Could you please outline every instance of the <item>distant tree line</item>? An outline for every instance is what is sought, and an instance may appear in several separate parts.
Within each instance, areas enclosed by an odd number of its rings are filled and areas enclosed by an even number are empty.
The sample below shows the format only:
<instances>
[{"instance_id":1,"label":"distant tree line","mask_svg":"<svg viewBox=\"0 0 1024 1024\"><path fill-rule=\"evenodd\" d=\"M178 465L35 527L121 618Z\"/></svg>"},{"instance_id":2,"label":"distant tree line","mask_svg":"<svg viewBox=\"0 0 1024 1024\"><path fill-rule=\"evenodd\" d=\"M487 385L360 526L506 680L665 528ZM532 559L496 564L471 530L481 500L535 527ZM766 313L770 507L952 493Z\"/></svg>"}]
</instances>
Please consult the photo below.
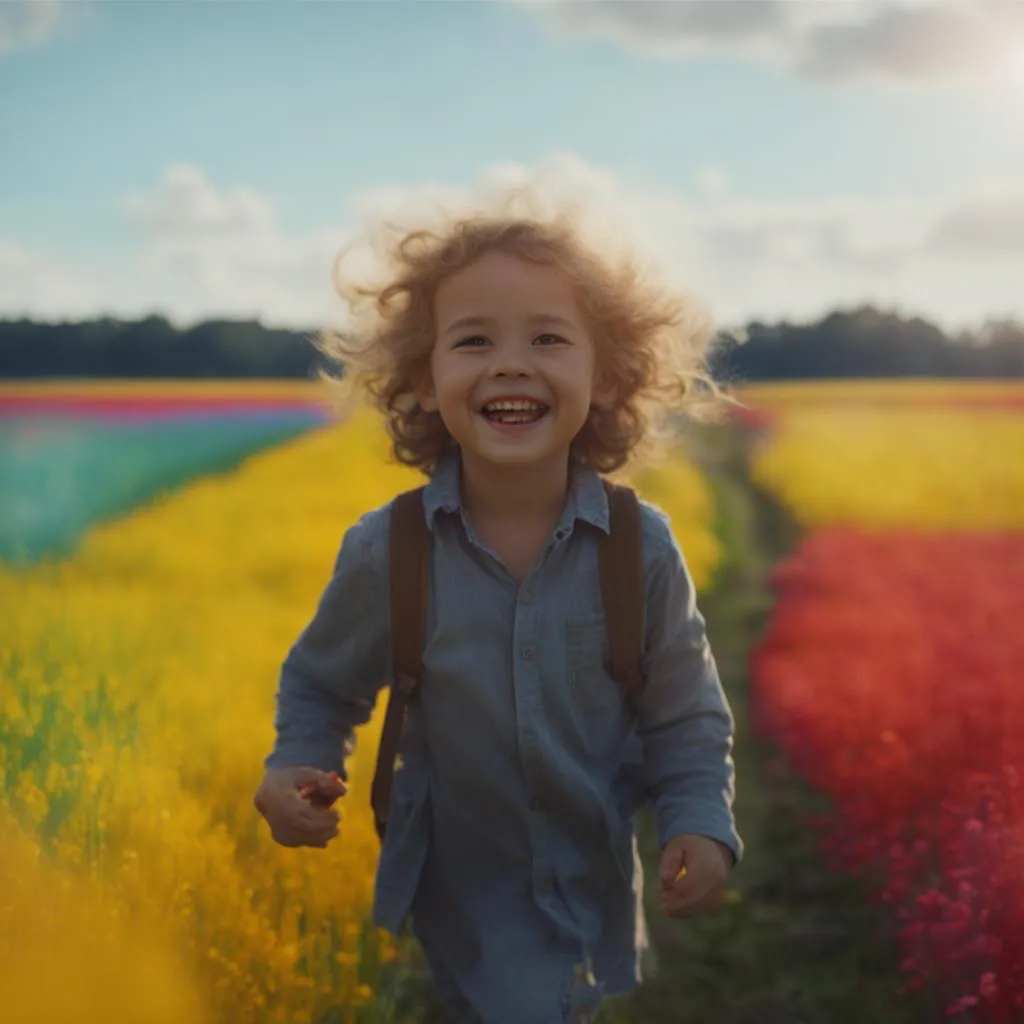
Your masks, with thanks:
<instances>
[{"instance_id":1,"label":"distant tree line","mask_svg":"<svg viewBox=\"0 0 1024 1024\"><path fill-rule=\"evenodd\" d=\"M54 377L169 378L299 378L311 376L320 358L312 343L313 333L266 328L256 321L210 320L179 330L163 317L151 316L135 322L109 318L81 322L52 324L28 320L0 320L0 376L16 378Z\"/></svg>"},{"instance_id":2,"label":"distant tree line","mask_svg":"<svg viewBox=\"0 0 1024 1024\"><path fill-rule=\"evenodd\" d=\"M979 329L949 336L934 324L919 318L906 319L868 307L853 311L833 312L815 323L801 325L784 322L772 326L753 321L744 331L720 337L712 363L716 376L739 381L865 377L1024 378L1024 323L1008 320L990 321Z\"/></svg>"},{"instance_id":3,"label":"distant tree line","mask_svg":"<svg viewBox=\"0 0 1024 1024\"><path fill-rule=\"evenodd\" d=\"M745 329L719 334L712 359L714 375L731 383L779 379L865 377L931 377L1024 378L1024 324L1013 321L991 321L976 331L951 336L922 318L907 319L869 307L832 313L813 324L751 322ZM135 322L108 318L82 322L53 324L25 320L0 320L0 378L76 377L311 378L320 366L335 370L314 346L314 332L266 328L254 321L210 320L179 330L162 317L152 316Z\"/></svg>"}]
</instances>

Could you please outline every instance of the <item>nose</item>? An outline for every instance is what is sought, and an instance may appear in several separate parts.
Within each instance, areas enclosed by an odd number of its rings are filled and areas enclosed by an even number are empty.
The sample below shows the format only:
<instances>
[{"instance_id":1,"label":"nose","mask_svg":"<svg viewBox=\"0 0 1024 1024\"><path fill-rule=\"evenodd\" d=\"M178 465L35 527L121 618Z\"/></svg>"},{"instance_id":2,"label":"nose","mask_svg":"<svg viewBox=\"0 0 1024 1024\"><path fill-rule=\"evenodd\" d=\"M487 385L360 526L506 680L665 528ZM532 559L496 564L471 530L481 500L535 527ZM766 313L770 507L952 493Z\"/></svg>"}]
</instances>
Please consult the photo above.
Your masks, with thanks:
<instances>
[{"instance_id":1,"label":"nose","mask_svg":"<svg viewBox=\"0 0 1024 1024\"><path fill-rule=\"evenodd\" d=\"M495 349L490 368L490 376L495 378L528 377L533 374L528 352L519 345L511 344L500 345Z\"/></svg>"}]
</instances>

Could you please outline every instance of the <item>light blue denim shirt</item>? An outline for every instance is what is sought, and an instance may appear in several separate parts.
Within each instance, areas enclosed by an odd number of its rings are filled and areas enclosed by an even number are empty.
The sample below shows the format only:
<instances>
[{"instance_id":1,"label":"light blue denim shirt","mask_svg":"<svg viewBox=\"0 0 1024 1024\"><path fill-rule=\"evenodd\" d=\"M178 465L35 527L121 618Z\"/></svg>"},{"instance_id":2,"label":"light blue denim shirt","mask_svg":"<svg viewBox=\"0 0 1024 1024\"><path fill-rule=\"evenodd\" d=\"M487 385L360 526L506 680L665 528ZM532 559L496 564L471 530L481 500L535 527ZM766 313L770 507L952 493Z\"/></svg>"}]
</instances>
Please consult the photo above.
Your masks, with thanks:
<instances>
[{"instance_id":1,"label":"light blue denim shirt","mask_svg":"<svg viewBox=\"0 0 1024 1024\"><path fill-rule=\"evenodd\" d=\"M608 504L599 476L575 465L562 518L529 576L520 585L475 533L461 510L458 449L450 449L424 491L424 510L434 537L422 685L409 710L376 882L374 922L396 932L409 914L441 989L456 992L463 1019L494 1024L546 1024L587 1019L602 997L636 985L645 932L633 812L652 799L659 842L685 832L707 835L742 853L733 818L732 716L720 684L689 572L663 513L642 503L645 576L645 688L634 718L604 666L606 649L595 531L608 531ZM277 740L266 766L305 764L344 773L345 739L367 719L391 672L388 626L388 505L367 514L345 534L333 573L313 618L284 659L277 701Z\"/></svg>"}]
</instances>

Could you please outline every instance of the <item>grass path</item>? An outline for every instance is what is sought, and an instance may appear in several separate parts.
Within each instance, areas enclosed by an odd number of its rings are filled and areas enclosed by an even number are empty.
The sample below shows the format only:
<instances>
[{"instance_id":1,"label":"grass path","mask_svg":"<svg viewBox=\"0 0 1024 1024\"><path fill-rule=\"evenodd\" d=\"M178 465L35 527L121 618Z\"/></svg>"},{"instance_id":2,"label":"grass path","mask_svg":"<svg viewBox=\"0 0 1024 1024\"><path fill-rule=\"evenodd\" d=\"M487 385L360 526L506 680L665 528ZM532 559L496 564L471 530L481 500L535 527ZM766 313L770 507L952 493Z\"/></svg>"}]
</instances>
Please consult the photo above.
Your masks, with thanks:
<instances>
[{"instance_id":1,"label":"grass path","mask_svg":"<svg viewBox=\"0 0 1024 1024\"><path fill-rule=\"evenodd\" d=\"M748 654L765 627L771 606L767 572L795 538L790 526L769 501L749 488L741 439L729 432L711 431L702 437L697 456L714 484L725 557L715 587L701 602L720 671L736 716L737 816L747 853L730 882L740 899L716 914L686 922L669 922L651 899L650 921L659 970L643 987L604 1014L602 1024L922 1024L936 1020L934 1008L894 996L900 985L897 952L885 937L885 917L868 904L857 884L826 871L804 819L814 800L795 779L788 777L773 751L752 736L746 677ZM641 834L649 878L656 870L657 852L647 820Z\"/></svg>"}]
</instances>

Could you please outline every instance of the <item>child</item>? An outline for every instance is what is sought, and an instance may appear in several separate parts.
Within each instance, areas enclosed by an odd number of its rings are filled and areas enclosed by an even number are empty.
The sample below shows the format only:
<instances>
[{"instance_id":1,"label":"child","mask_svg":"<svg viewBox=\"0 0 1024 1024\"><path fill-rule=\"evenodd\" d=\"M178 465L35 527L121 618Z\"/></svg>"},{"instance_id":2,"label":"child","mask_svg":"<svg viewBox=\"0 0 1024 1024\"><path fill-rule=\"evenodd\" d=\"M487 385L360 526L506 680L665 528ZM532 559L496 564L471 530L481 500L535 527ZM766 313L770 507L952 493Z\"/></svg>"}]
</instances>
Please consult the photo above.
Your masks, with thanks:
<instances>
[{"instance_id":1,"label":"child","mask_svg":"<svg viewBox=\"0 0 1024 1024\"><path fill-rule=\"evenodd\" d=\"M374 920L395 932L409 914L452 1024L549 1024L592 1021L603 997L637 984L644 925L633 815L648 796L653 802L661 855L660 903L670 917L684 917L718 905L727 873L742 851L733 820L732 718L707 642L688 569L663 514L642 503L645 606L644 689L631 711L602 663L605 636L595 534L608 528L608 502L599 474L617 470L652 436L651 413L681 394L691 400L706 334L682 326L687 303L587 250L569 221L496 216L462 219L440 232L413 232L392 250L392 279L378 289L347 287L355 325L328 348L369 385L388 419L396 457L428 475L422 507L431 531L432 555L422 685L408 712L377 876ZM380 688L389 678L387 532L391 503L368 514L347 532L316 614L283 661L278 697L277 736L256 801L278 843L323 848L338 832L338 814L301 797L313 787L326 805L344 793L346 740L371 714Z\"/></svg>"}]
</instances>

